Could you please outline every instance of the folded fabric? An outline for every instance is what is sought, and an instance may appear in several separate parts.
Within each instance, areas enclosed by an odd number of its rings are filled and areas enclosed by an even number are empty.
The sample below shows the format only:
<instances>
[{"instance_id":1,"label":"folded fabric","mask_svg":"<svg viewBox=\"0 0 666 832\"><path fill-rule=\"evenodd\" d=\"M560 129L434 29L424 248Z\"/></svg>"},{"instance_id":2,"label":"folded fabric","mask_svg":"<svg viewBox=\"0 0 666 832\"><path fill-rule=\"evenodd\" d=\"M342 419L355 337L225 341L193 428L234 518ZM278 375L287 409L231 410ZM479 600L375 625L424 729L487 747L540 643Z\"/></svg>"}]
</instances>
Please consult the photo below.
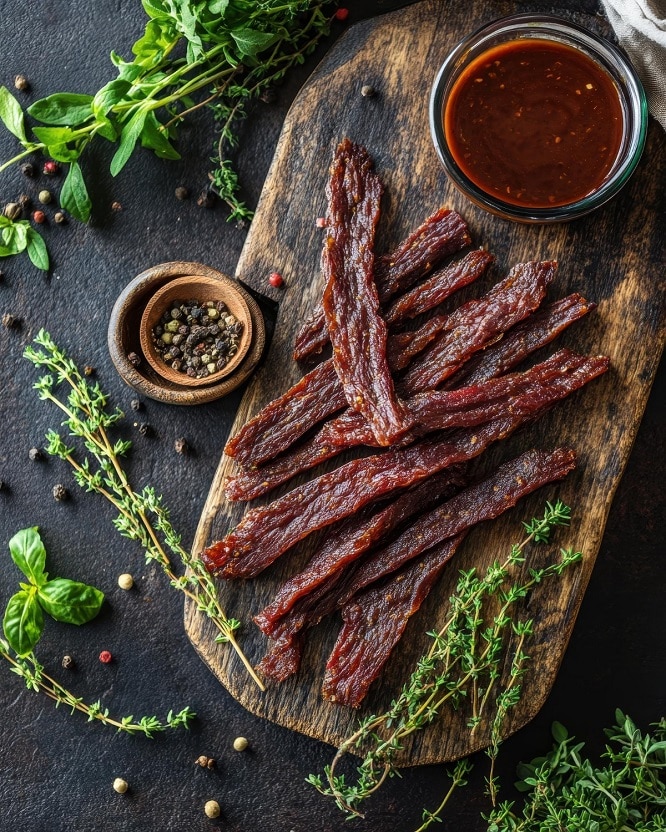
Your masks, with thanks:
<instances>
[{"instance_id":1,"label":"folded fabric","mask_svg":"<svg viewBox=\"0 0 666 832\"><path fill-rule=\"evenodd\" d=\"M602 0L606 14L622 46L631 60L645 88L650 112L666 130L666 0Z\"/></svg>"}]
</instances>

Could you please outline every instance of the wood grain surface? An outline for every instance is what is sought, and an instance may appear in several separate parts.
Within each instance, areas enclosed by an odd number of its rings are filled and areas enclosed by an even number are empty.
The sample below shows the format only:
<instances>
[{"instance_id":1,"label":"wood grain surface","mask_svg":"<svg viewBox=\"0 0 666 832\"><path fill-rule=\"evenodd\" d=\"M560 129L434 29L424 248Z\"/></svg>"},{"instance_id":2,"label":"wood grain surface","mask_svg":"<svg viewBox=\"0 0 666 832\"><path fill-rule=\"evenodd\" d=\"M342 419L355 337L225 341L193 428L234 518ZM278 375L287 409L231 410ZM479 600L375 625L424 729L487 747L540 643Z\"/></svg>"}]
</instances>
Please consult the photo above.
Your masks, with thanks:
<instances>
[{"instance_id":1,"label":"wood grain surface","mask_svg":"<svg viewBox=\"0 0 666 832\"><path fill-rule=\"evenodd\" d=\"M515 732L538 712L555 680L597 554L612 497L627 461L664 343L664 174L666 170L666 143L663 133L652 123L643 160L629 184L615 200L587 218L562 226L527 226L509 223L476 209L453 189L439 166L429 137L427 105L430 85L447 52L465 34L493 18L516 11L515 4L443 4L434 0L353 27L334 47L297 98L288 115L254 221L238 265L238 278L280 301L275 335L266 360L244 395L233 431L302 375L290 356L295 331L320 299L323 288L318 266L322 234L314 222L325 210L324 188L333 148L344 135L368 147L388 191L381 221L380 252L397 242L441 203L459 210L468 221L475 244L487 246L497 257L497 269L471 292L478 295L513 264L526 259L558 259L561 269L548 297L555 298L576 290L600 305L595 313L570 329L554 345L611 355L612 371L547 415L540 423L492 449L478 461L482 471L529 448L569 444L579 452L578 468L563 484L542 490L504 517L473 532L392 655L379 682L372 687L362 714L381 710L398 691L429 641L425 633L442 621L459 568L484 567L520 537L520 521L540 511L545 499L560 498L573 507L573 526L557 533L553 547L532 549L532 564L542 563L561 546L583 550L585 560L557 582L537 588L525 613L535 619L535 635L528 651L533 659L522 699L506 731ZM262 694L248 679L232 651L215 643L206 619L189 604L185 613L186 630L199 654L229 691L251 712L335 745L352 731L360 715L319 698L323 668L337 631L337 624L327 621L311 634L300 675ZM249 621L273 596L276 586L305 562L317 541L309 540L253 581L219 585L227 613L246 622L240 641L253 663L262 658L268 641ZM439 720L408 743L399 761L406 766L455 759L485 744L483 734L470 743L463 716L443 713ZM221 488L235 466L223 456L204 508L193 548L195 552L224 534L241 519L247 505L227 503ZM275 269L285 275L286 289L269 291L266 277ZM359 93L363 84L373 85L378 95L367 99ZM577 19L594 29L598 21Z\"/></svg>"}]
</instances>

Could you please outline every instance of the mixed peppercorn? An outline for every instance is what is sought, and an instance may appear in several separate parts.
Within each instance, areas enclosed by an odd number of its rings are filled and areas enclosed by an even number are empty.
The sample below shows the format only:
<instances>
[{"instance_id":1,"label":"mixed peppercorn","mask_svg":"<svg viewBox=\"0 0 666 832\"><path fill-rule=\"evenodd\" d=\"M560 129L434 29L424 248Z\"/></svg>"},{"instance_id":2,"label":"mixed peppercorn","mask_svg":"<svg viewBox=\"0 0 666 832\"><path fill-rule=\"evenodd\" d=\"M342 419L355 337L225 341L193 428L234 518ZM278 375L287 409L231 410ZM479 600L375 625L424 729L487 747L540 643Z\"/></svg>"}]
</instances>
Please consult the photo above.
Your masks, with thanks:
<instances>
[{"instance_id":1,"label":"mixed peppercorn","mask_svg":"<svg viewBox=\"0 0 666 832\"><path fill-rule=\"evenodd\" d=\"M159 322L152 330L153 342L157 351L168 366L194 379L204 378L223 369L237 352L243 328L242 322L232 315L224 302L190 300L182 303L177 302L163 314Z\"/></svg>"}]
</instances>

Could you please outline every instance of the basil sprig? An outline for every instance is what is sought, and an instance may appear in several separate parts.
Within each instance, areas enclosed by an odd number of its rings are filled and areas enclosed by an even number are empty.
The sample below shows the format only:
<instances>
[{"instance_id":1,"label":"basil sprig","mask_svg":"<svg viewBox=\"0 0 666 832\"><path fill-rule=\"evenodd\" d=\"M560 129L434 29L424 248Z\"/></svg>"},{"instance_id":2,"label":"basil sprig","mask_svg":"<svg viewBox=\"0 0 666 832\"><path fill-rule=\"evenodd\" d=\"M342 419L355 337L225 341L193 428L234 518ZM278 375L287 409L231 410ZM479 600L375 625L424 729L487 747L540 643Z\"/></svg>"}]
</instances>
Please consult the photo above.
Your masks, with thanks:
<instances>
[{"instance_id":1,"label":"basil sprig","mask_svg":"<svg viewBox=\"0 0 666 832\"><path fill-rule=\"evenodd\" d=\"M20 583L20 590L9 599L3 618L3 630L8 643L18 656L24 657L31 653L41 636L44 628L44 611L57 621L79 625L90 622L99 612L105 597L101 591L87 584L63 578L50 579L45 569L46 561L46 550L36 527L20 530L9 542L11 558L27 579L29 583Z\"/></svg>"}]
</instances>

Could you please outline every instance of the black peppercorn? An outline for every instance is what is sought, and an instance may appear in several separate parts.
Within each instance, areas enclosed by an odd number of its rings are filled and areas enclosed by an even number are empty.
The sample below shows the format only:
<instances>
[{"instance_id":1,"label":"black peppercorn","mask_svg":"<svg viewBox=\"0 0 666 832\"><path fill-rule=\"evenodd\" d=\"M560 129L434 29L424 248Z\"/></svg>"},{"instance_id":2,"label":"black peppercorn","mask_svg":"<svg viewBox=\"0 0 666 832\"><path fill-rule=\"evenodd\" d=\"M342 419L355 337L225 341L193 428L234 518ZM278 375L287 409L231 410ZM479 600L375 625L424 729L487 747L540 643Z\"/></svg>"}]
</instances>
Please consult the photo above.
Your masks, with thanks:
<instances>
[{"instance_id":1,"label":"black peppercorn","mask_svg":"<svg viewBox=\"0 0 666 832\"><path fill-rule=\"evenodd\" d=\"M369 85L363 85L361 89L361 95L364 97L373 97L376 93L375 89Z\"/></svg>"},{"instance_id":2,"label":"black peppercorn","mask_svg":"<svg viewBox=\"0 0 666 832\"><path fill-rule=\"evenodd\" d=\"M90 376L94 374L96 370L95 371L95 367L88 365L87 364L84 368L84 375L86 376Z\"/></svg>"},{"instance_id":3,"label":"black peppercorn","mask_svg":"<svg viewBox=\"0 0 666 832\"><path fill-rule=\"evenodd\" d=\"M135 367L139 367L141 363L141 359L138 354L134 352L130 352L127 356L128 361Z\"/></svg>"},{"instance_id":4,"label":"black peppercorn","mask_svg":"<svg viewBox=\"0 0 666 832\"><path fill-rule=\"evenodd\" d=\"M130 405L131 409L136 412L142 410L143 406L142 402L138 399L135 399L131 400Z\"/></svg>"},{"instance_id":5,"label":"black peppercorn","mask_svg":"<svg viewBox=\"0 0 666 832\"><path fill-rule=\"evenodd\" d=\"M277 97L276 91L273 87L269 86L261 93L259 97L261 101L267 104L271 104L275 102Z\"/></svg>"},{"instance_id":6,"label":"black peppercorn","mask_svg":"<svg viewBox=\"0 0 666 832\"><path fill-rule=\"evenodd\" d=\"M29 178L34 178L36 174L36 170L35 166L31 163L25 163L21 168L22 173Z\"/></svg>"},{"instance_id":7,"label":"black peppercorn","mask_svg":"<svg viewBox=\"0 0 666 832\"><path fill-rule=\"evenodd\" d=\"M34 447L29 450L29 459L32 461L39 461L43 459L43 455L40 449Z\"/></svg>"},{"instance_id":8,"label":"black peppercorn","mask_svg":"<svg viewBox=\"0 0 666 832\"><path fill-rule=\"evenodd\" d=\"M24 211L29 210L32 204L32 200L29 196L25 194L21 194L18 199L18 203Z\"/></svg>"},{"instance_id":9,"label":"black peppercorn","mask_svg":"<svg viewBox=\"0 0 666 832\"><path fill-rule=\"evenodd\" d=\"M202 191L197 200L197 205L205 208L210 209L214 207L216 202L216 195L211 189L207 188Z\"/></svg>"},{"instance_id":10,"label":"black peppercorn","mask_svg":"<svg viewBox=\"0 0 666 832\"><path fill-rule=\"evenodd\" d=\"M136 425L140 434L145 437L151 436L153 432L151 425L148 423L141 423Z\"/></svg>"},{"instance_id":11,"label":"black peppercorn","mask_svg":"<svg viewBox=\"0 0 666 832\"><path fill-rule=\"evenodd\" d=\"M62 659L61 664L64 669L73 669L74 665L74 661L71 655L65 655Z\"/></svg>"},{"instance_id":12,"label":"black peppercorn","mask_svg":"<svg viewBox=\"0 0 666 832\"><path fill-rule=\"evenodd\" d=\"M6 329L18 328L20 325L20 320L10 313L5 313L2 317L2 324Z\"/></svg>"},{"instance_id":13,"label":"black peppercorn","mask_svg":"<svg viewBox=\"0 0 666 832\"><path fill-rule=\"evenodd\" d=\"M180 186L175 189L175 195L177 199L182 201L189 198L189 192L187 188L182 186Z\"/></svg>"},{"instance_id":14,"label":"black peppercorn","mask_svg":"<svg viewBox=\"0 0 666 832\"><path fill-rule=\"evenodd\" d=\"M52 491L53 496L56 501L63 501L69 499L69 493L66 487L59 483L54 485Z\"/></svg>"},{"instance_id":15,"label":"black peppercorn","mask_svg":"<svg viewBox=\"0 0 666 832\"><path fill-rule=\"evenodd\" d=\"M174 448L177 454L186 455L189 451L189 446L185 438L180 437L176 439L174 443Z\"/></svg>"}]
</instances>

